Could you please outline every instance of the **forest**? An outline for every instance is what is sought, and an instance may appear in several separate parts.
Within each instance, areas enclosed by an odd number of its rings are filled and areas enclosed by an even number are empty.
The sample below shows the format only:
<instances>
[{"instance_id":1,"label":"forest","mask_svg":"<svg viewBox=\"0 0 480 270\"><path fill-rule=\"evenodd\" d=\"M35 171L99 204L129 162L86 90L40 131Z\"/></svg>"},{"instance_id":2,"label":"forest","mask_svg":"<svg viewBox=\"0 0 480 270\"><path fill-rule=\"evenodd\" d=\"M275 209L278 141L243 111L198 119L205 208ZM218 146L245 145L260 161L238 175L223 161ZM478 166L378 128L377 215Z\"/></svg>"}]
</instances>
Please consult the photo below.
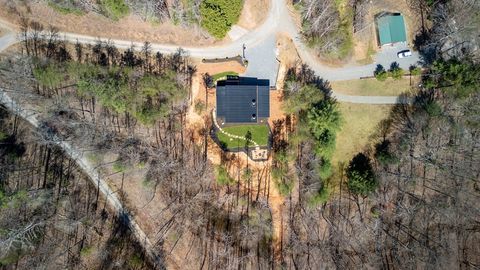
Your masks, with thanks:
<instances>
[{"instance_id":1,"label":"forest","mask_svg":"<svg viewBox=\"0 0 480 270\"><path fill-rule=\"evenodd\" d=\"M117 267L135 269L152 269L137 241L131 234L121 214L113 211L73 160L69 158L45 136L18 117L9 113L4 107L0 107L0 160L1 164L0 179L0 266L4 269L32 269L36 268L59 269L82 268L113 269Z\"/></svg>"},{"instance_id":2,"label":"forest","mask_svg":"<svg viewBox=\"0 0 480 270\"><path fill-rule=\"evenodd\" d=\"M191 83L195 68L181 50L172 55L152 53L148 43L137 51L134 47L120 52L113 44L100 43L90 46L78 44L67 44L55 35L55 29L44 27L33 21L24 21L23 33L33 36L25 40L20 49L23 54L8 58L2 67L2 85L23 107L30 107L34 104L46 104L32 110L40 113L40 131L59 140L71 142L81 152L88 153L87 158L96 162L104 177L123 175L119 192L127 206L134 197L126 187L134 179L128 179L129 171L140 170L143 176L138 187L148 199L148 208L160 212L156 220L140 220L154 229L146 232L153 240L153 252L160 258L187 253L181 263L186 267L230 267L241 265L263 265L267 267L274 263L271 230L271 216L268 205L268 195L270 188L264 178L269 168L243 170L237 182L232 183L229 175L225 184L215 180L216 174L207 158L209 141L200 139L208 135L208 130L191 130L186 125L185 120L190 99ZM236 166L235 156L225 156L224 160L231 166ZM143 210L134 205L127 209L131 214ZM107 155L116 156L112 161L102 160ZM162 267L147 257L151 265ZM47 34L48 39L38 37Z\"/></svg>"},{"instance_id":3,"label":"forest","mask_svg":"<svg viewBox=\"0 0 480 270\"><path fill-rule=\"evenodd\" d=\"M118 49L112 42L98 42L92 45L70 44L62 40L57 30L26 19L21 23L23 40L14 51L2 56L0 75L2 94L10 96L13 102L0 106L0 266L6 269L163 269L167 267L185 269L474 269L480 268L480 186L480 65L478 61L478 28L469 27L478 24L470 0L421 2L433 22L419 33L416 40L423 62L420 83L403 97L411 102L394 105L388 118L379 124L370 144L339 169L331 164L337 135L344 122L329 82L319 77L306 65L299 63L288 68L282 99L286 116L271 126L271 162L254 163L235 153L222 152L216 165L209 160L213 143L211 136L211 118L206 117L204 126L197 128L188 125L189 107L193 105L191 88L196 75L201 77L207 94L210 78L198 72L193 62L182 49L171 55L154 52L147 41L141 48ZM342 27L342 19L334 1L301 1L307 35L317 36L320 30L327 30L321 42L336 37L321 46L327 51L344 42L334 32ZM113 189L123 207L120 211L111 205L90 171L81 170L79 163L86 160L92 164L102 180ZM324 18L331 29L311 23L321 9L333 14ZM34 115L38 121L37 127L12 109L14 101L28 115ZM152 243L139 238L137 224ZM455 23L458 31L448 31ZM248 153L251 146L247 143L243 146Z\"/></svg>"}]
</instances>

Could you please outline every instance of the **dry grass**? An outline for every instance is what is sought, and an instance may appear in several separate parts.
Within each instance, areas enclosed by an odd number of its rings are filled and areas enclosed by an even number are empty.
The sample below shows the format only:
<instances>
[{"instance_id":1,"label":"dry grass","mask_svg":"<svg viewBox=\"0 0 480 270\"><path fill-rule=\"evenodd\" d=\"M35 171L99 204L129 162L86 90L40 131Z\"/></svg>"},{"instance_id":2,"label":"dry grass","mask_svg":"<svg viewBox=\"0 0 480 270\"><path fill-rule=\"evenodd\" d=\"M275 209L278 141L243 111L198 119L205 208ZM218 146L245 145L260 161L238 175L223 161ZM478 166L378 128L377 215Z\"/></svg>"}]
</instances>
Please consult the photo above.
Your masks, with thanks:
<instances>
[{"instance_id":1,"label":"dry grass","mask_svg":"<svg viewBox=\"0 0 480 270\"><path fill-rule=\"evenodd\" d=\"M355 154L362 151L372 143L371 136L376 134L378 125L381 121L388 118L391 107L390 105L374 105L362 104L340 103L340 108L344 121L341 131L337 135L336 150L332 159L332 164L336 165L340 162L348 163Z\"/></svg>"},{"instance_id":2,"label":"dry grass","mask_svg":"<svg viewBox=\"0 0 480 270\"><path fill-rule=\"evenodd\" d=\"M0 0L0 17L5 20L14 24L19 25L20 17L18 14L23 14L31 20L37 21L41 23L46 27L50 25L57 27L62 31L115 39L123 39L141 42L147 41L158 43L166 43L178 45L205 45L220 44L222 41L218 42L199 27L188 27L176 26L169 22L157 24L142 20L140 17L132 14L118 21L114 21L98 14L90 12L80 16L73 14L63 14L48 6L47 1L29 3L13 6L14 10L10 9L12 6L11 0Z\"/></svg>"},{"instance_id":3,"label":"dry grass","mask_svg":"<svg viewBox=\"0 0 480 270\"><path fill-rule=\"evenodd\" d=\"M419 79L416 77L412 77L411 83L409 77L405 77L397 81L391 78L390 78L383 82L379 81L375 78L367 79L362 79L332 82L331 84L334 91L339 93L352 95L373 96L395 96L411 90L411 85L415 86Z\"/></svg>"},{"instance_id":4,"label":"dry grass","mask_svg":"<svg viewBox=\"0 0 480 270\"><path fill-rule=\"evenodd\" d=\"M253 29L260 25L265 19L269 11L270 4L270 0L244 0L244 7L240 16L238 23L238 25L244 28L249 29Z\"/></svg>"}]
</instances>

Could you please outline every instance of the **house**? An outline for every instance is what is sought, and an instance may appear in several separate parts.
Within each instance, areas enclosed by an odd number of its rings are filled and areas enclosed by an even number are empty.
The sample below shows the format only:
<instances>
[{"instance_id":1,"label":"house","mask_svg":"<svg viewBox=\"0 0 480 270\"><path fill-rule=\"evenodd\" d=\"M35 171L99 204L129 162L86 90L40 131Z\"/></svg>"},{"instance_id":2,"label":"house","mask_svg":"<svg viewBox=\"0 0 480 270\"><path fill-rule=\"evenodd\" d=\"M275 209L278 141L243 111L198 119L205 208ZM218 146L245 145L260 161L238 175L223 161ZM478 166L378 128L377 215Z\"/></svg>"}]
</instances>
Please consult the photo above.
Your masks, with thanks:
<instances>
[{"instance_id":1,"label":"house","mask_svg":"<svg viewBox=\"0 0 480 270\"><path fill-rule=\"evenodd\" d=\"M407 40L406 35L406 31L404 17L399 13L381 13L375 17L378 41L379 46L388 45L401 42L406 42Z\"/></svg>"},{"instance_id":2,"label":"house","mask_svg":"<svg viewBox=\"0 0 480 270\"><path fill-rule=\"evenodd\" d=\"M251 77L228 76L226 80L218 81L216 89L216 117L217 121L220 126L246 124L267 124L270 116L270 87L269 80L258 79Z\"/></svg>"}]
</instances>

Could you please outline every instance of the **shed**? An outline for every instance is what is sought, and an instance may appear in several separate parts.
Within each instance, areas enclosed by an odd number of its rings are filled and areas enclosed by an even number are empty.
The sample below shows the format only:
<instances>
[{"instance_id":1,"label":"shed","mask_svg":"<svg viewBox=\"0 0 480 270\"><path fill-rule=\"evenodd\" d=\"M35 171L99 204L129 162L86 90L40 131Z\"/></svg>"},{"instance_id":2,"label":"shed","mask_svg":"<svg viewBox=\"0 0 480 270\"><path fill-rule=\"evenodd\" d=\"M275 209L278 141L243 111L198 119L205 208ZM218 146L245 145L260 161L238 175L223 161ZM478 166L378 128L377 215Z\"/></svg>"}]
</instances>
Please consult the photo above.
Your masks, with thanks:
<instances>
[{"instance_id":1,"label":"shed","mask_svg":"<svg viewBox=\"0 0 480 270\"><path fill-rule=\"evenodd\" d=\"M397 13L386 13L378 15L376 19L376 23L378 35L378 40L380 47L387 44L391 44L399 42L406 42L407 38L406 37L406 31L404 18L401 14Z\"/></svg>"}]
</instances>

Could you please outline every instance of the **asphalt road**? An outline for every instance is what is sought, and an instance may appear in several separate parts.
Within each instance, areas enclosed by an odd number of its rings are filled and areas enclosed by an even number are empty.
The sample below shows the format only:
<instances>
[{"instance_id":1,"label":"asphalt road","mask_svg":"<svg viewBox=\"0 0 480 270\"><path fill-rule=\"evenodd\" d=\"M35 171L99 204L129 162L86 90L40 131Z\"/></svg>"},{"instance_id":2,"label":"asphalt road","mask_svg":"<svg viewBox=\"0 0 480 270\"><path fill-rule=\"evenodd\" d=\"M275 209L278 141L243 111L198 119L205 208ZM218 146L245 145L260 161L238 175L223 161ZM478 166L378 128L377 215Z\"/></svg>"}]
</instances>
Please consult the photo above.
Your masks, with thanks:
<instances>
[{"instance_id":1,"label":"asphalt road","mask_svg":"<svg viewBox=\"0 0 480 270\"><path fill-rule=\"evenodd\" d=\"M281 33L286 33L292 38L302 60L319 76L330 81L357 79L364 77L372 76L377 64L381 64L387 69L393 61L397 61L401 67L406 69L418 61L418 54L414 53L412 57L401 59L396 58L396 52L404 48L400 47L385 48L374 57L376 63L362 66L354 65L348 65L337 68L326 66L319 62L310 54L309 50L303 42L297 26L294 21L286 4L286 0L273 0L265 21L262 25L234 41L225 45L203 47L181 46L191 57L208 59L230 57L242 55L244 44L246 48L246 58L250 61L245 75L271 79L271 85L275 84L279 65L276 59L276 34ZM125 49L133 46L139 50L144 43L125 40L119 40L61 32L60 37L70 42L79 42L85 44L94 44L100 40L113 42L118 48ZM368 96L341 95L334 92L334 96L341 102L377 104L394 104L400 102L396 96ZM172 53L178 50L179 46L166 44L150 44L153 52ZM14 34L9 34L0 38L0 51L21 40Z\"/></svg>"}]
</instances>

